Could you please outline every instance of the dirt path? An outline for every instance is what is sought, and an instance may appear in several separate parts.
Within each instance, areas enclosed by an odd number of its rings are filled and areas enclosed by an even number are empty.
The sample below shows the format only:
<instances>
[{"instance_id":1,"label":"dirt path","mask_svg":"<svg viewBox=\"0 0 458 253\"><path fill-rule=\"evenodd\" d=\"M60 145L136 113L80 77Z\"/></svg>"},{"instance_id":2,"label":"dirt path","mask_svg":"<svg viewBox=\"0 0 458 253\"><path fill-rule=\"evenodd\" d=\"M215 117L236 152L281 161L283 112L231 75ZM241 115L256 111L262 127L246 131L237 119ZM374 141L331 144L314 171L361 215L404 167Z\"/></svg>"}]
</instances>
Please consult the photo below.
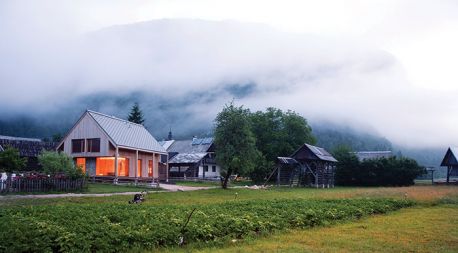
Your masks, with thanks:
<instances>
[{"instance_id":1,"label":"dirt path","mask_svg":"<svg viewBox=\"0 0 458 253\"><path fill-rule=\"evenodd\" d=\"M0 200L17 199L27 199L34 198L38 199L55 198L78 197L103 197L119 195L133 195L139 193L140 191L135 192L129 192L107 193L74 193L52 194L38 194L32 195L34 194L28 195L8 195L0 196ZM209 189L213 187L200 187L182 186L167 184L160 184L160 188L165 189L162 191L152 191L148 193L165 192L189 191Z\"/></svg>"}]
</instances>

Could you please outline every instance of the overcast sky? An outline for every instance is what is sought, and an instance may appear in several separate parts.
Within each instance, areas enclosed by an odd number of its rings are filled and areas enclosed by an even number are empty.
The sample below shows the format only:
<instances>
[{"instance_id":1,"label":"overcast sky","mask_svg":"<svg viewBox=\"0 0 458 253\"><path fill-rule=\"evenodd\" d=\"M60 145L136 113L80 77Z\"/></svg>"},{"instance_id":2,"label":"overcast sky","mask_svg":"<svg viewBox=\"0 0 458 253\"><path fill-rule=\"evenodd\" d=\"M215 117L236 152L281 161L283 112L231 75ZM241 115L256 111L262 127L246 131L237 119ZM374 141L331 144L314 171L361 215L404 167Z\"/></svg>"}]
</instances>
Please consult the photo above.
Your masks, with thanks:
<instances>
[{"instance_id":1,"label":"overcast sky","mask_svg":"<svg viewBox=\"0 0 458 253\"><path fill-rule=\"evenodd\" d=\"M311 120L328 120L372 129L396 143L408 146L458 146L458 77L456 71L458 61L458 1L389 0L377 1L332 0L309 1L216 0L184 1L46 1L0 1L0 89L9 95L0 101L0 107L21 110L43 107L61 103L50 98L60 94L82 95L132 83L132 89L168 90L172 87L184 93L193 90L214 87L223 83L256 83L259 92L238 101L248 106L258 109L270 106L296 110ZM99 32L101 28L160 19L181 19L176 22L159 21L149 26L135 28L138 33L124 32L123 28ZM197 104L193 111L202 112L209 105ZM190 19L221 21L211 24ZM116 41L120 34L127 34L129 38ZM216 102L215 107L220 108L221 102ZM113 48L107 49L101 45L109 45Z\"/></svg>"}]
</instances>

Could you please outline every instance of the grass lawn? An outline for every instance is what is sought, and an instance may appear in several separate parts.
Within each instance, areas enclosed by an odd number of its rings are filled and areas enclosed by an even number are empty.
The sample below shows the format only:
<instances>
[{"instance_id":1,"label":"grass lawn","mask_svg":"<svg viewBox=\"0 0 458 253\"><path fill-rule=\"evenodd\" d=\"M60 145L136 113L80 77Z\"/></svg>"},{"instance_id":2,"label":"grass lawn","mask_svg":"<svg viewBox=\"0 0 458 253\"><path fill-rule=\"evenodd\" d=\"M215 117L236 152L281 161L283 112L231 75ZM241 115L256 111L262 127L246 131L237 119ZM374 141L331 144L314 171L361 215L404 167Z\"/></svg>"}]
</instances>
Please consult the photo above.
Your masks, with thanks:
<instances>
[{"instance_id":1,"label":"grass lawn","mask_svg":"<svg viewBox=\"0 0 458 253\"><path fill-rule=\"evenodd\" d=\"M211 248L196 250L196 252L426 252L458 252L458 205L440 205L439 206L407 208L387 215L379 215L354 222L350 222L330 227L320 227L303 230L295 230L284 233L280 233L260 239L243 242L236 242L231 245L221 248Z\"/></svg>"},{"instance_id":2,"label":"grass lawn","mask_svg":"<svg viewBox=\"0 0 458 253\"><path fill-rule=\"evenodd\" d=\"M175 181L176 185L186 186L201 187L221 187L221 182L219 181ZM229 187L238 186L249 186L253 185L253 182L251 181L233 181L229 183Z\"/></svg>"}]
</instances>

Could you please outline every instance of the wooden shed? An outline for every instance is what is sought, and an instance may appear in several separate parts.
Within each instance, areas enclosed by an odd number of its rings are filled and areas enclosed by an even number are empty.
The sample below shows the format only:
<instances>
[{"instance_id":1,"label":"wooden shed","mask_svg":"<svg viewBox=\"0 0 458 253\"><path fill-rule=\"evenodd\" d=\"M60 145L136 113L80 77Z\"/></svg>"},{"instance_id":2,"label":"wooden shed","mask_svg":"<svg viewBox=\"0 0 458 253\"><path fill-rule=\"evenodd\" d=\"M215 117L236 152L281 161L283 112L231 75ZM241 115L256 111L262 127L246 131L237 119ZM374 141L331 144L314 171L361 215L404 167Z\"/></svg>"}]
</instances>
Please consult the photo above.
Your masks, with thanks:
<instances>
[{"instance_id":1,"label":"wooden shed","mask_svg":"<svg viewBox=\"0 0 458 253\"><path fill-rule=\"evenodd\" d=\"M449 183L450 181L450 177L454 177L458 176L458 148L454 147L456 148L449 147L442 161L441 166L447 167L447 177L446 182Z\"/></svg>"},{"instance_id":2,"label":"wooden shed","mask_svg":"<svg viewBox=\"0 0 458 253\"><path fill-rule=\"evenodd\" d=\"M302 186L320 187L325 188L334 187L335 164L338 162L332 155L323 148L318 147L308 144L304 144L289 157L278 157L275 170L277 178L277 185Z\"/></svg>"}]
</instances>

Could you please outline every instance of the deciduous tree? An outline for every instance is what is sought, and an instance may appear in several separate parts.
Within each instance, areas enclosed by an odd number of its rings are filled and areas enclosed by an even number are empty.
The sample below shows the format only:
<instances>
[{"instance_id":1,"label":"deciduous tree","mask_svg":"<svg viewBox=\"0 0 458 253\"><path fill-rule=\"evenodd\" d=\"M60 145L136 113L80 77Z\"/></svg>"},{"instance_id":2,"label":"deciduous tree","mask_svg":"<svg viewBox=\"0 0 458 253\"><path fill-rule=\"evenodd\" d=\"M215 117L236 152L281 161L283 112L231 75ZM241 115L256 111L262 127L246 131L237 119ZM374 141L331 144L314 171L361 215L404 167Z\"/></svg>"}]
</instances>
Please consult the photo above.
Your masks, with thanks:
<instances>
[{"instance_id":1,"label":"deciduous tree","mask_svg":"<svg viewBox=\"0 0 458 253\"><path fill-rule=\"evenodd\" d=\"M218 153L216 157L218 164L222 166L221 174L223 177L222 184L222 188L226 189L229 178L233 174L247 174L253 169L255 161L259 154L255 144L255 138L252 133L249 118L249 110L243 108L243 106L237 107L232 102L223 108L223 109L217 116L215 120L215 137L214 141Z\"/></svg>"}]
</instances>

